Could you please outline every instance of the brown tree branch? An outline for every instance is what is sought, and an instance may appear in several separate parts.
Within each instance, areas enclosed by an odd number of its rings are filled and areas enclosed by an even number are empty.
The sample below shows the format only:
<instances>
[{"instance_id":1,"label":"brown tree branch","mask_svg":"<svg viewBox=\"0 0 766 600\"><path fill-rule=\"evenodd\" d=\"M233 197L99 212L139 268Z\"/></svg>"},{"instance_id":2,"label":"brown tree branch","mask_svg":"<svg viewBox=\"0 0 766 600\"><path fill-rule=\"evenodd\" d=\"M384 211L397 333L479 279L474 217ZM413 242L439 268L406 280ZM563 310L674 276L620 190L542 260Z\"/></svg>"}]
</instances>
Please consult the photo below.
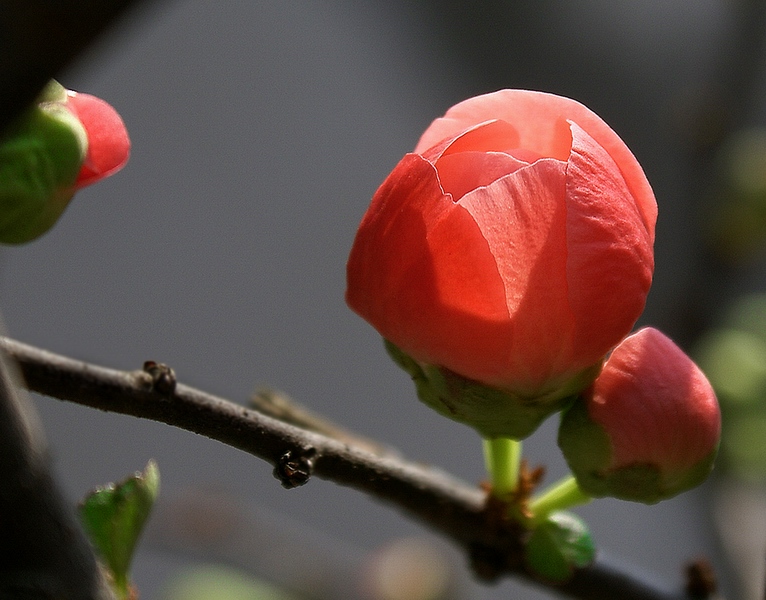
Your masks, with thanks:
<instances>
[{"instance_id":1,"label":"brown tree branch","mask_svg":"<svg viewBox=\"0 0 766 600\"><path fill-rule=\"evenodd\" d=\"M376 455L322 435L295 427L231 402L175 382L171 371L149 362L144 370L128 372L114 370L79 361L6 338L0 338L0 346L17 360L30 390L53 397L100 409L158 421L210 437L270 462L285 488L304 484L312 474L361 491L391 503L455 541L466 549L478 574L490 577L511 574L529 579L520 559L521 542L519 532L501 522L485 509L485 496L478 488L464 484L443 473L388 455ZM568 583L550 588L565 596L594 600L681 600L688 597L681 591L668 591L612 566L599 557L591 567L579 570Z\"/></svg>"}]
</instances>

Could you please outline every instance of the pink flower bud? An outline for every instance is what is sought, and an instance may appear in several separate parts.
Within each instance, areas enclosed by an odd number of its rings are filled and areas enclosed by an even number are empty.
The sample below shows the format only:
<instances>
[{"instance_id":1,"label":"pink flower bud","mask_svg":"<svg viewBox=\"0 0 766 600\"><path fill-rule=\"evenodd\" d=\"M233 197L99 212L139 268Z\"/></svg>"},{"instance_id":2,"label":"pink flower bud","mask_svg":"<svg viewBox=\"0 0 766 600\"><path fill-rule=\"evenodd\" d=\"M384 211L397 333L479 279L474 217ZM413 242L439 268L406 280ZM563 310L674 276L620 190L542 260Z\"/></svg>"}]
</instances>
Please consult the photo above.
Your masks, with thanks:
<instances>
[{"instance_id":1,"label":"pink flower bud","mask_svg":"<svg viewBox=\"0 0 766 600\"><path fill-rule=\"evenodd\" d=\"M382 336L420 364L438 366L466 378L528 398L544 397L598 366L607 352L629 332L643 309L652 278L656 201L641 167L617 134L590 110L573 100L539 92L505 90L463 101L431 124L412 153L405 156L376 192L358 231L347 266L347 301L351 308L374 326Z\"/></svg>"},{"instance_id":2,"label":"pink flower bud","mask_svg":"<svg viewBox=\"0 0 766 600\"><path fill-rule=\"evenodd\" d=\"M68 91L66 106L80 121L86 132L88 142L86 155L74 188L79 189L109 176L120 170L128 161L130 149L130 142L124 122L114 108L104 101L91 95Z\"/></svg>"},{"instance_id":3,"label":"pink flower bud","mask_svg":"<svg viewBox=\"0 0 766 600\"><path fill-rule=\"evenodd\" d=\"M19 117L6 134L0 145L0 243L9 244L26 243L41 236L54 225L68 205L77 190L112 174L121 169L128 159L130 144L124 124L114 109L103 101L92 96L67 91L55 81L51 81L41 93L35 105Z\"/></svg>"},{"instance_id":4,"label":"pink flower bud","mask_svg":"<svg viewBox=\"0 0 766 600\"><path fill-rule=\"evenodd\" d=\"M720 438L721 420L719 406L711 385L697 365L665 335L653 328L644 328L627 338L612 352L601 373L581 397L563 414L559 432L559 444L582 490L594 496L608 496L648 503L671 497L701 483L711 471Z\"/></svg>"}]
</instances>

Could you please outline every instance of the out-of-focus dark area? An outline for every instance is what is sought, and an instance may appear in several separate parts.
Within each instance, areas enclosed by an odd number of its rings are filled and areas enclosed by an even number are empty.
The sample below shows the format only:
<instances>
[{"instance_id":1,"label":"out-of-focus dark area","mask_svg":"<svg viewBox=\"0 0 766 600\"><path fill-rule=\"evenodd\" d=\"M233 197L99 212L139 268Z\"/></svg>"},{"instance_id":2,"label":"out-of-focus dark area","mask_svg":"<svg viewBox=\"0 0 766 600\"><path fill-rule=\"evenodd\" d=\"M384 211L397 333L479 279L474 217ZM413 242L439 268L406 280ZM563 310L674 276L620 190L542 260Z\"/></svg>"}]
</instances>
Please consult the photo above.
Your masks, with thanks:
<instances>
[{"instance_id":1,"label":"out-of-focus dark area","mask_svg":"<svg viewBox=\"0 0 766 600\"><path fill-rule=\"evenodd\" d=\"M659 202L655 282L641 324L657 325L698 358L718 389L724 408L723 456L712 482L656 507L602 499L581 509L602 552L676 586L688 559L710 556L730 598L759 598L763 577L766 404L766 310L758 293L766 288L766 81L764 73L765 10L760 2L711 0L455 1L285 2L170 0L142 3L59 77L64 86L103 97L122 114L133 140L132 158L123 173L78 194L59 224L38 242L0 252L0 306L10 335L23 341L114 368L137 369L149 358L172 365L181 381L242 403L261 385L277 388L350 429L384 441L408 456L477 483L484 479L480 440L469 428L442 419L417 401L410 380L390 362L376 333L344 306L345 262L358 223L376 187L434 117L468 96L507 87L538 89L576 98L599 114L619 133L643 165ZM161 500L135 564L135 581L145 598L195 599L211 577L230 582L219 598L279 598L281 590L331 590L325 598L550 598L551 594L512 580L485 587L472 580L464 557L414 522L365 496L316 479L294 491L282 490L268 465L231 448L168 426L37 398L59 476L73 504L95 485L122 478L156 458L162 474ZM524 445L530 462L547 464L549 482L566 472L555 441L556 422L549 422ZM389 590L384 582L434 581L432 588ZM170 579L210 560L218 564L172 585ZM241 566L261 580L257 584L227 570Z\"/></svg>"}]
</instances>

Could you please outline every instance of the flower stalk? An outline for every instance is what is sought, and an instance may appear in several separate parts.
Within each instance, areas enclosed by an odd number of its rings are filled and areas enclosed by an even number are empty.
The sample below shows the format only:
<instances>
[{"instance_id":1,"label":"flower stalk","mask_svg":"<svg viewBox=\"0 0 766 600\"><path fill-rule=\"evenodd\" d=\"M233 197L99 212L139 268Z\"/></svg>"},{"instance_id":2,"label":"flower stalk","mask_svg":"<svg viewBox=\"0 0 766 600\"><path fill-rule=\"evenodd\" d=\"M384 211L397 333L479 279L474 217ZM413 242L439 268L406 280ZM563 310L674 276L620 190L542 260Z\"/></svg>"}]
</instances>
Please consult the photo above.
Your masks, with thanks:
<instances>
[{"instance_id":1,"label":"flower stalk","mask_svg":"<svg viewBox=\"0 0 766 600\"><path fill-rule=\"evenodd\" d=\"M572 507L589 503L593 498L581 490L574 476L569 475L553 485L536 497L531 500L528 507L532 515L530 524L534 526L544 522L551 513L568 509Z\"/></svg>"},{"instance_id":2,"label":"flower stalk","mask_svg":"<svg viewBox=\"0 0 766 600\"><path fill-rule=\"evenodd\" d=\"M486 468L490 478L493 496L500 498L506 498L515 492L518 486L522 443L519 441L508 438L493 438L484 440L484 452Z\"/></svg>"}]
</instances>

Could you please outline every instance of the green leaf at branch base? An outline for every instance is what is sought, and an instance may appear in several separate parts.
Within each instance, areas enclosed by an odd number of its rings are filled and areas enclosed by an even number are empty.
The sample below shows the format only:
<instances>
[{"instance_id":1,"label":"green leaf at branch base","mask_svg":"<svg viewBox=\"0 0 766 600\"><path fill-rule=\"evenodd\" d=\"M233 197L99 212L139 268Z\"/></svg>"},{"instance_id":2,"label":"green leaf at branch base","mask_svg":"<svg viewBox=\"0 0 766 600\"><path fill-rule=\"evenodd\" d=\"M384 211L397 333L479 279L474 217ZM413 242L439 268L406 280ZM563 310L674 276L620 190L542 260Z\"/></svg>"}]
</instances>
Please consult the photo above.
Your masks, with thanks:
<instances>
[{"instance_id":1,"label":"green leaf at branch base","mask_svg":"<svg viewBox=\"0 0 766 600\"><path fill-rule=\"evenodd\" d=\"M571 513L559 511L553 513L533 530L525 547L524 556L527 567L536 576L543 580L555 583L565 583L573 574L575 569L588 566L595 558L596 549L588 528L584 521Z\"/></svg>"},{"instance_id":2,"label":"green leaf at branch base","mask_svg":"<svg viewBox=\"0 0 766 600\"><path fill-rule=\"evenodd\" d=\"M83 501L80 506L80 515L91 541L111 574L115 590L120 600L130 598L129 569L137 542L159 491L159 472L156 464L152 459L147 465L143 472L137 473L118 484L111 484L95 489Z\"/></svg>"}]
</instances>

